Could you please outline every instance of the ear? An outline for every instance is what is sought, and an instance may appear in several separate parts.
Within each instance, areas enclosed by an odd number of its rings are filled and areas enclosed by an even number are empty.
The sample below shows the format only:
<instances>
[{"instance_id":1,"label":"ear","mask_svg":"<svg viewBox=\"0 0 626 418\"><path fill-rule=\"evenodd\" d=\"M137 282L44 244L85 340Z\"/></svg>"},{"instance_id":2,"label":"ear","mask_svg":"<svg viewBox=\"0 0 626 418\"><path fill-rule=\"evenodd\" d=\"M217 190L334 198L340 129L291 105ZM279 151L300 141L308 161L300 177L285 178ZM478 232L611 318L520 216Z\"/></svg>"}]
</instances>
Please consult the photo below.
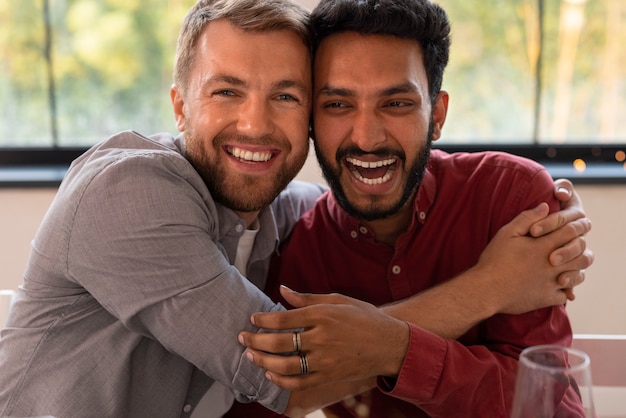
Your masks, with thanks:
<instances>
[{"instance_id":1,"label":"ear","mask_svg":"<svg viewBox=\"0 0 626 418\"><path fill-rule=\"evenodd\" d=\"M447 92L442 90L439 93L434 104L433 109L433 120L434 124L433 129L433 141L437 140L441 137L443 126L445 122L447 114L448 106L449 96Z\"/></svg>"},{"instance_id":2,"label":"ear","mask_svg":"<svg viewBox=\"0 0 626 418\"><path fill-rule=\"evenodd\" d=\"M185 128L185 105L183 96L180 90L177 85L172 85L170 92L170 96L173 108L175 118L178 131L183 132Z\"/></svg>"}]
</instances>

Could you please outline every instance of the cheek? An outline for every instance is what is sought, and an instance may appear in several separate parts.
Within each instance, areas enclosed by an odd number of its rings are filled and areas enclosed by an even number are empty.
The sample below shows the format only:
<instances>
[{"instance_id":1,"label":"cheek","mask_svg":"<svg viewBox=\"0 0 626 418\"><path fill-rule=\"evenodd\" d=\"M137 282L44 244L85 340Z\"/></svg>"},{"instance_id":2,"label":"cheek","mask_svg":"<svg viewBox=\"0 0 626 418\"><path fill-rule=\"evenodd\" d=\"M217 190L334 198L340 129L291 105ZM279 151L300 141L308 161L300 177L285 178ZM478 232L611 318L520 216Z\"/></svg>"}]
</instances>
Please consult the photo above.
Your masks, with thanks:
<instances>
[{"instance_id":1,"label":"cheek","mask_svg":"<svg viewBox=\"0 0 626 418\"><path fill-rule=\"evenodd\" d=\"M340 118L316 117L314 120L314 138L319 148L326 150L334 148L336 150L344 140L349 139L350 125L348 122Z\"/></svg>"},{"instance_id":2,"label":"cheek","mask_svg":"<svg viewBox=\"0 0 626 418\"><path fill-rule=\"evenodd\" d=\"M290 117L290 115L282 114L278 120L280 123L280 130L288 137L292 147L295 150L308 150L309 138L309 115L299 115Z\"/></svg>"}]
</instances>

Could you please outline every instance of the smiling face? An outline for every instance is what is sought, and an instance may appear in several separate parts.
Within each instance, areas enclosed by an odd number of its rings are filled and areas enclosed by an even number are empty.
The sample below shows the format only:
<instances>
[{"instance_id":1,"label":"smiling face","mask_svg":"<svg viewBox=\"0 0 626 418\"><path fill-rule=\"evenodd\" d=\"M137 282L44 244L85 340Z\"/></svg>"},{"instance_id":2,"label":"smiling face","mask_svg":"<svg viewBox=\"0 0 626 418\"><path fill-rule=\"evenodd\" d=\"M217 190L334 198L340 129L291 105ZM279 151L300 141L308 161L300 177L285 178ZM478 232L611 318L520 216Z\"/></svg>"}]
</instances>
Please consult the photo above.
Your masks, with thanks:
<instances>
[{"instance_id":1,"label":"smiling face","mask_svg":"<svg viewBox=\"0 0 626 418\"><path fill-rule=\"evenodd\" d=\"M386 219L411 210L407 202L416 192L426 165L431 141L439 138L447 110L447 93L440 93L434 106L431 105L421 49L418 42L385 35L361 35L350 31L329 36L322 41L316 53L314 68L314 127L316 152L325 176L342 207L353 216L367 220Z\"/></svg>"},{"instance_id":2,"label":"smiling face","mask_svg":"<svg viewBox=\"0 0 626 418\"><path fill-rule=\"evenodd\" d=\"M171 94L178 129L186 134L186 156L203 178L215 200L232 209L245 219L252 221L260 209L270 204L304 164L308 150L308 129L310 117L310 99L311 81L309 52L303 41L293 32L286 30L263 32L245 32L222 19L209 23L200 37L196 46L198 54L190 74L188 86L173 86Z\"/></svg>"}]
</instances>

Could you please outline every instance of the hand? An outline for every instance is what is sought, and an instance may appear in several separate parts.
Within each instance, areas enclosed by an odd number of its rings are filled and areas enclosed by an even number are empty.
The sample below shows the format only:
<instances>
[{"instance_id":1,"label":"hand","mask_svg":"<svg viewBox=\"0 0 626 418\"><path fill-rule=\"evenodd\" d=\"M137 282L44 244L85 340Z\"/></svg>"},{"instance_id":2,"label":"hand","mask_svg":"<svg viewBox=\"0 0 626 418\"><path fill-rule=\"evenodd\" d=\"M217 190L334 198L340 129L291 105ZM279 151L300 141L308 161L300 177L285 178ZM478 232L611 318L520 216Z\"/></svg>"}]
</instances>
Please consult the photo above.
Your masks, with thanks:
<instances>
[{"instance_id":1,"label":"hand","mask_svg":"<svg viewBox=\"0 0 626 418\"><path fill-rule=\"evenodd\" d=\"M569 223L585 218L587 222L586 230L561 247L555 249L550 255L550 261L554 267L582 256L581 266L580 270L565 271L558 276L557 281L565 291L569 300L574 300L573 287L583 282L585 278L585 270L593 263L593 254L591 250L587 249L584 235L591 230L591 222L586 218L581 199L575 191L571 182L566 179L557 179L555 183L555 196L561 203L561 210L550 215L532 225L530 229L530 234L535 237L543 236L565 226Z\"/></svg>"},{"instance_id":2,"label":"hand","mask_svg":"<svg viewBox=\"0 0 626 418\"><path fill-rule=\"evenodd\" d=\"M338 294L321 295L301 294L281 286L281 293L288 303L299 309L283 312L255 313L251 320L258 328L276 330L291 330L304 329L300 334L301 343L300 354L306 355L309 372L302 376L300 355L279 356L271 354L290 353L294 352L293 333L240 333L239 341L249 348L247 355L250 360L267 371L267 377L278 386L292 390L304 390L334 382L359 380L379 375L395 375L399 372L408 346L409 330L406 323L386 315L373 305Z\"/></svg>"},{"instance_id":3,"label":"hand","mask_svg":"<svg viewBox=\"0 0 626 418\"><path fill-rule=\"evenodd\" d=\"M554 278L567 276L570 288L579 284L583 276L570 273L589 267L593 259L592 255L584 250L584 246L577 248L580 255L571 259L562 259L556 264L548 255L574 241L581 245L585 240L576 240L590 229L590 224L587 218L578 218L547 234L537 238L528 236L530 227L547 216L548 208L547 204L541 204L535 208L523 212L508 224L502 227L481 254L478 264L473 268L481 271L481 275L486 281L482 288L488 289L485 296L499 307L497 311L501 313L518 314L541 308L565 303L569 299L573 298L573 294L567 293L572 290L565 289Z\"/></svg>"}]
</instances>

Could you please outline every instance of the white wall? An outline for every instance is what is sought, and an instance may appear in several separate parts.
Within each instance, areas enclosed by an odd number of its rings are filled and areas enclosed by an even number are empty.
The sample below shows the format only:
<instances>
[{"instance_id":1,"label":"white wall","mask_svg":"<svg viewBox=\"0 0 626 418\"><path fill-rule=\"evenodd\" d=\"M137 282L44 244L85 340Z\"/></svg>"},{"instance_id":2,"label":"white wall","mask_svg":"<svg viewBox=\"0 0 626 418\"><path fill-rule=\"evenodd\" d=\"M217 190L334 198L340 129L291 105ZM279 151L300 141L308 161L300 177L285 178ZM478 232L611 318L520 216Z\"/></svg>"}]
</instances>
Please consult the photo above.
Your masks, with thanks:
<instances>
[{"instance_id":1,"label":"white wall","mask_svg":"<svg viewBox=\"0 0 626 418\"><path fill-rule=\"evenodd\" d=\"M593 223L593 231L588 235L587 244L594 250L596 257L595 263L587 272L587 281L576 289L577 299L568 306L575 333L586 333L626 334L626 274L622 262L626 261L626 223L623 219L626 215L626 186L587 186L581 185L576 188L583 198L586 211ZM0 282L0 288L14 289L20 284L28 255L30 242L55 193L55 189L0 189ZM314 156L312 154L299 178L311 181L322 181Z\"/></svg>"}]
</instances>

